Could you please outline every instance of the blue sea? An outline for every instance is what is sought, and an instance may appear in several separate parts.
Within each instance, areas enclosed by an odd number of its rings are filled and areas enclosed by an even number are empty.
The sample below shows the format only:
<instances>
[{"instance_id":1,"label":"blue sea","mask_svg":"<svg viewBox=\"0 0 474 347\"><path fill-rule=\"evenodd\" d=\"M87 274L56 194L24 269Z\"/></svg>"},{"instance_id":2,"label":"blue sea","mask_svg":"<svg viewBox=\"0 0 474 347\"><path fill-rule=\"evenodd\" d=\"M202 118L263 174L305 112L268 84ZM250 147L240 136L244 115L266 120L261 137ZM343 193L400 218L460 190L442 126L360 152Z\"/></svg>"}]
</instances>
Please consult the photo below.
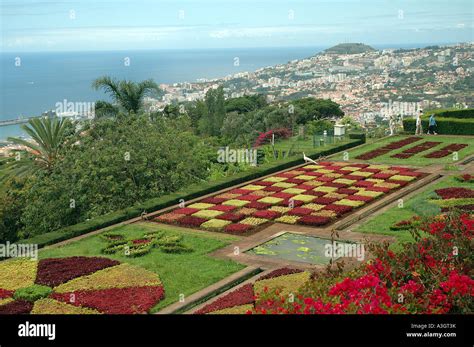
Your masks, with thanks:
<instances>
[{"instance_id":1,"label":"blue sea","mask_svg":"<svg viewBox=\"0 0 474 347\"><path fill-rule=\"evenodd\" d=\"M106 99L104 94L91 88L92 81L100 76L107 75L120 79L139 81L152 78L158 83L193 82L200 78L216 78L243 71L254 71L260 68L312 56L328 47L305 47L299 48L289 47L287 48L265 48L186 50L126 51L88 52L6 53L0 53L0 120L15 119L21 116L26 117L39 115L44 112L55 108L55 104L65 99L70 102L94 102L99 99ZM19 125L0 127L0 140L10 136L19 136L22 132ZM234 65L235 57L239 58L239 66ZM20 66L16 66L17 58L21 59ZM130 65L125 65L125 59L129 59Z\"/></svg>"},{"instance_id":2,"label":"blue sea","mask_svg":"<svg viewBox=\"0 0 474 347\"><path fill-rule=\"evenodd\" d=\"M73 102L94 102L99 99L106 99L104 94L91 88L93 80L103 75L107 75L120 79L139 81L152 78L158 83L193 82L200 78L216 78L239 72L256 70L262 67L269 66L307 57L314 55L323 49L323 47L296 48L193 50L124 51L90 52L81 52L0 54L1 78L0 120L14 119L20 116L26 117L38 115L45 111L55 109L55 104L66 99ZM20 126L0 126L0 139L21 134ZM15 65L17 56L21 59L20 66ZM234 65L235 57L239 58L239 66ZM129 65L125 65L125 59L129 60Z\"/></svg>"}]
</instances>

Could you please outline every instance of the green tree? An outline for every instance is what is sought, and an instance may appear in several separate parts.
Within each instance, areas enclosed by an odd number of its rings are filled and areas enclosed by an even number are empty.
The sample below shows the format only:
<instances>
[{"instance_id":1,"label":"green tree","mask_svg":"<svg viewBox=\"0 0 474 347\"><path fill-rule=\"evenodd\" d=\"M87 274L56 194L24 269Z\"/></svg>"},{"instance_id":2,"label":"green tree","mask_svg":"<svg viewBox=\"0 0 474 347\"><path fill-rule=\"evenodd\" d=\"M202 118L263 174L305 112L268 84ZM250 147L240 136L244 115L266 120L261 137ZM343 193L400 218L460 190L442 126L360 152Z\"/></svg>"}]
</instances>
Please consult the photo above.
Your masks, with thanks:
<instances>
[{"instance_id":1,"label":"green tree","mask_svg":"<svg viewBox=\"0 0 474 347\"><path fill-rule=\"evenodd\" d=\"M70 121L64 118L61 119L45 117L47 118L37 118L29 120L27 124L22 126L22 129L31 137L31 141L13 137L9 137L8 140L15 144L25 147L27 151L20 151L18 156L10 164L10 169L17 174L24 174L40 168L51 171L59 158L60 152L64 145L67 135L73 131L73 127Z\"/></svg>"},{"instance_id":2,"label":"green tree","mask_svg":"<svg viewBox=\"0 0 474 347\"><path fill-rule=\"evenodd\" d=\"M152 80L146 80L138 83L131 81L123 80L119 81L108 76L104 76L95 80L92 85L94 89L98 90L101 89L113 100L113 103L102 101L96 103L96 117L101 117L119 114L121 112L130 114L131 113L138 114L141 109L142 110L144 98L148 96L155 96L160 90L157 84Z\"/></svg>"}]
</instances>

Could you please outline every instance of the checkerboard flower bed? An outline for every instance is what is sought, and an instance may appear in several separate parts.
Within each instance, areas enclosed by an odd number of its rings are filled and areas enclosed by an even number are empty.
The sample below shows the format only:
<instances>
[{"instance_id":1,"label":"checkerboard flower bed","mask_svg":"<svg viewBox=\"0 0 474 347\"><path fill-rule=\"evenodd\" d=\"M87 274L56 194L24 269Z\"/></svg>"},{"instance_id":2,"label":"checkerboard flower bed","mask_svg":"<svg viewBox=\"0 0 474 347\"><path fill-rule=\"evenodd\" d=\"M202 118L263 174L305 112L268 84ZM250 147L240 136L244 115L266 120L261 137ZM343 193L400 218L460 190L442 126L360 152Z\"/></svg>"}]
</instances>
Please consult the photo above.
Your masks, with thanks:
<instances>
[{"instance_id":1,"label":"checkerboard flower bed","mask_svg":"<svg viewBox=\"0 0 474 347\"><path fill-rule=\"evenodd\" d=\"M432 152L424 156L426 158L442 158L447 156L468 146L467 144L451 144L444 147L439 150Z\"/></svg>"},{"instance_id":2,"label":"checkerboard flower bed","mask_svg":"<svg viewBox=\"0 0 474 347\"><path fill-rule=\"evenodd\" d=\"M405 159L409 158L415 155L430 149L437 146L438 145L442 143L440 142L428 141L413 147L407 149L400 153L391 156L392 158Z\"/></svg>"},{"instance_id":3,"label":"checkerboard flower bed","mask_svg":"<svg viewBox=\"0 0 474 347\"><path fill-rule=\"evenodd\" d=\"M321 162L316 165L309 165L270 176L243 186L212 196L159 216L156 221L194 228L238 234L244 234L270 222L319 226L324 224L318 222L309 224L310 220L322 220L324 219L302 218L308 216L327 218L331 221L373 200L400 188L419 178L423 174L404 167L373 164L338 162Z\"/></svg>"},{"instance_id":4,"label":"checkerboard flower bed","mask_svg":"<svg viewBox=\"0 0 474 347\"><path fill-rule=\"evenodd\" d=\"M421 138L417 137L408 137L408 138L398 141L393 142L386 145L377 149L367 152L356 157L356 159L363 160L370 160L382 155L386 154L391 151L397 149L401 148L407 145L415 142L421 140Z\"/></svg>"},{"instance_id":5,"label":"checkerboard flower bed","mask_svg":"<svg viewBox=\"0 0 474 347\"><path fill-rule=\"evenodd\" d=\"M38 261L27 259L14 259L0 262L0 292L3 298L0 302L0 314L102 314L121 314L146 313L164 297L164 289L158 276L154 273L139 267L126 264L121 264L117 261L100 257L71 257L69 258L59 258L43 259ZM27 293L32 288L39 288L40 283L42 288L49 289L41 295L25 297L18 299L20 292Z\"/></svg>"}]
</instances>

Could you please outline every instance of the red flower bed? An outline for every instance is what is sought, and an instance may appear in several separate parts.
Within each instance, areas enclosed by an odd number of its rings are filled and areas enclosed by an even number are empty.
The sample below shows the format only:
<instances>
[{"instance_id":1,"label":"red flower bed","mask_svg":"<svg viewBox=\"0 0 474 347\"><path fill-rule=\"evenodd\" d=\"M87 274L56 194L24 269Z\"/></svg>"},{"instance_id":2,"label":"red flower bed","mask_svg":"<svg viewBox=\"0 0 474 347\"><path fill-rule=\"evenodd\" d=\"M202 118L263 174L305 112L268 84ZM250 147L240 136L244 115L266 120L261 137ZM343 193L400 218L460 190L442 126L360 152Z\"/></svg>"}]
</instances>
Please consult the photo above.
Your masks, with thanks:
<instances>
[{"instance_id":1,"label":"red flower bed","mask_svg":"<svg viewBox=\"0 0 474 347\"><path fill-rule=\"evenodd\" d=\"M271 197L279 198L288 199L294 196L294 194L285 193L281 192L273 194L272 193Z\"/></svg>"},{"instance_id":2,"label":"red flower bed","mask_svg":"<svg viewBox=\"0 0 474 347\"><path fill-rule=\"evenodd\" d=\"M377 173L370 177L376 179L381 179L385 180L393 176L395 174L389 174Z\"/></svg>"},{"instance_id":3,"label":"red flower bed","mask_svg":"<svg viewBox=\"0 0 474 347\"><path fill-rule=\"evenodd\" d=\"M0 288L0 299L8 298L12 296L14 292L13 291Z\"/></svg>"},{"instance_id":4,"label":"red flower bed","mask_svg":"<svg viewBox=\"0 0 474 347\"><path fill-rule=\"evenodd\" d=\"M320 197L322 197L327 194L326 192L310 190L307 191L303 193L306 195L310 195Z\"/></svg>"},{"instance_id":5,"label":"red flower bed","mask_svg":"<svg viewBox=\"0 0 474 347\"><path fill-rule=\"evenodd\" d=\"M385 182L387 183L392 183L400 185L400 187L406 186L409 182L408 181L392 180L390 180L390 179Z\"/></svg>"},{"instance_id":6,"label":"red flower bed","mask_svg":"<svg viewBox=\"0 0 474 347\"><path fill-rule=\"evenodd\" d=\"M279 192L285 189L286 189L286 188L275 186L269 186L263 189L264 191Z\"/></svg>"},{"instance_id":7,"label":"red flower bed","mask_svg":"<svg viewBox=\"0 0 474 347\"><path fill-rule=\"evenodd\" d=\"M451 144L447 146L442 148L442 149L452 151L458 151L469 146L466 144Z\"/></svg>"},{"instance_id":8,"label":"red flower bed","mask_svg":"<svg viewBox=\"0 0 474 347\"><path fill-rule=\"evenodd\" d=\"M230 213L226 213L215 217L218 219L230 221L235 222L239 221L245 218L245 215L239 214Z\"/></svg>"},{"instance_id":9,"label":"red flower bed","mask_svg":"<svg viewBox=\"0 0 474 347\"><path fill-rule=\"evenodd\" d=\"M186 215L190 215L199 211L199 209L189 208L181 208L174 210L173 213Z\"/></svg>"},{"instance_id":10,"label":"red flower bed","mask_svg":"<svg viewBox=\"0 0 474 347\"><path fill-rule=\"evenodd\" d=\"M252 201L251 203L246 205L246 207L251 208L255 208L261 210L266 209L272 206L271 205L271 204L264 203L256 201Z\"/></svg>"},{"instance_id":11,"label":"red flower bed","mask_svg":"<svg viewBox=\"0 0 474 347\"><path fill-rule=\"evenodd\" d=\"M459 176L456 176L455 179L460 182L470 183L474 183L474 176L470 174L463 174Z\"/></svg>"},{"instance_id":12,"label":"red flower bed","mask_svg":"<svg viewBox=\"0 0 474 347\"><path fill-rule=\"evenodd\" d=\"M336 191L337 193L350 195L354 194L358 192L358 190L347 188L341 188Z\"/></svg>"},{"instance_id":13,"label":"red flower bed","mask_svg":"<svg viewBox=\"0 0 474 347\"><path fill-rule=\"evenodd\" d=\"M356 201L361 201L368 202L374 199L373 197L357 195L351 195L347 197L346 198L346 199Z\"/></svg>"},{"instance_id":14,"label":"red flower bed","mask_svg":"<svg viewBox=\"0 0 474 347\"><path fill-rule=\"evenodd\" d=\"M390 192L391 189L386 187L367 187L366 190L369 191L381 192L386 193Z\"/></svg>"},{"instance_id":15,"label":"red flower bed","mask_svg":"<svg viewBox=\"0 0 474 347\"><path fill-rule=\"evenodd\" d=\"M16 300L14 301L0 306L0 315L5 314L11 314L15 315L22 314L26 314L30 313L33 308L33 303L28 301L22 300Z\"/></svg>"},{"instance_id":16,"label":"red flower bed","mask_svg":"<svg viewBox=\"0 0 474 347\"><path fill-rule=\"evenodd\" d=\"M182 218L177 222L180 224L180 225L188 227L199 227L202 223L206 222L206 219L192 216L186 216Z\"/></svg>"},{"instance_id":17,"label":"red flower bed","mask_svg":"<svg viewBox=\"0 0 474 347\"><path fill-rule=\"evenodd\" d=\"M393 150L400 148L417 141L421 140L422 139L418 137L411 137L398 141L393 142L386 145L377 149L367 152L356 157L356 159L365 160L369 160L374 158L385 154Z\"/></svg>"},{"instance_id":18,"label":"red flower bed","mask_svg":"<svg viewBox=\"0 0 474 347\"><path fill-rule=\"evenodd\" d=\"M291 215L302 216L310 214L315 211L311 209L300 207L296 207L298 208L294 208L287 212L289 213L286 214Z\"/></svg>"},{"instance_id":19,"label":"red flower bed","mask_svg":"<svg viewBox=\"0 0 474 347\"><path fill-rule=\"evenodd\" d=\"M252 193L254 191L250 190L243 189L237 188L239 189L235 189L228 191L228 193L233 194L239 194L244 195ZM224 200L226 200L225 198Z\"/></svg>"},{"instance_id":20,"label":"red flower bed","mask_svg":"<svg viewBox=\"0 0 474 347\"><path fill-rule=\"evenodd\" d=\"M405 159L432 148L442 143L440 142L428 141L413 147L407 149L400 153L390 156L394 158Z\"/></svg>"},{"instance_id":21,"label":"red flower bed","mask_svg":"<svg viewBox=\"0 0 474 347\"><path fill-rule=\"evenodd\" d=\"M305 180L293 178L290 178L283 182L287 183L300 184L301 184L307 181L305 181Z\"/></svg>"},{"instance_id":22,"label":"red flower bed","mask_svg":"<svg viewBox=\"0 0 474 347\"><path fill-rule=\"evenodd\" d=\"M319 197L321 198L317 198L311 202L322 205L328 205L333 203L339 200L340 199L333 198Z\"/></svg>"},{"instance_id":23,"label":"red flower bed","mask_svg":"<svg viewBox=\"0 0 474 347\"><path fill-rule=\"evenodd\" d=\"M316 187L309 185L301 184L299 185L292 188L294 188L298 189L311 190L315 188Z\"/></svg>"},{"instance_id":24,"label":"red flower bed","mask_svg":"<svg viewBox=\"0 0 474 347\"><path fill-rule=\"evenodd\" d=\"M328 182L324 185L328 187L343 188L349 186L346 184L340 183Z\"/></svg>"},{"instance_id":25,"label":"red flower bed","mask_svg":"<svg viewBox=\"0 0 474 347\"><path fill-rule=\"evenodd\" d=\"M358 181L363 180L363 177L359 176L354 176L356 175L347 174L349 175L345 175L340 178L346 179Z\"/></svg>"},{"instance_id":26,"label":"red flower bed","mask_svg":"<svg viewBox=\"0 0 474 347\"><path fill-rule=\"evenodd\" d=\"M244 233L250 230L252 227L251 225L236 223L238 224L231 224L225 227L225 231L229 233L236 234Z\"/></svg>"},{"instance_id":27,"label":"red flower bed","mask_svg":"<svg viewBox=\"0 0 474 347\"><path fill-rule=\"evenodd\" d=\"M209 197L199 201L203 203L215 204L219 204L225 201L226 199L223 198Z\"/></svg>"},{"instance_id":28,"label":"red flower bed","mask_svg":"<svg viewBox=\"0 0 474 347\"><path fill-rule=\"evenodd\" d=\"M290 198L291 199L285 199L279 203L278 202L278 206L290 207L290 206L292 203L294 207L302 206L304 203L303 201L299 200L294 200Z\"/></svg>"},{"instance_id":29,"label":"red flower bed","mask_svg":"<svg viewBox=\"0 0 474 347\"><path fill-rule=\"evenodd\" d=\"M43 259L39 261L35 283L48 286L53 287L77 277L87 275L95 272L99 270L119 264L119 262L111 259L98 257L86 257L76 256L78 257L60 258L53 258Z\"/></svg>"},{"instance_id":30,"label":"red flower bed","mask_svg":"<svg viewBox=\"0 0 474 347\"><path fill-rule=\"evenodd\" d=\"M254 213L253 216L258 218L273 219L278 217L282 214L276 211L265 210L261 210Z\"/></svg>"},{"instance_id":31,"label":"red flower bed","mask_svg":"<svg viewBox=\"0 0 474 347\"><path fill-rule=\"evenodd\" d=\"M314 226L322 226L327 224L331 222L331 219L328 217L306 215L301 218L298 221L299 224Z\"/></svg>"},{"instance_id":32,"label":"red flower bed","mask_svg":"<svg viewBox=\"0 0 474 347\"><path fill-rule=\"evenodd\" d=\"M303 272L303 270L284 267L285 268L280 268L273 271L269 273L258 278L257 281L274 278L286 275L288 275Z\"/></svg>"},{"instance_id":33,"label":"red flower bed","mask_svg":"<svg viewBox=\"0 0 474 347\"><path fill-rule=\"evenodd\" d=\"M435 190L436 194L439 195L442 199L463 198L474 198L474 191L473 189L465 188L459 187L461 188L446 188Z\"/></svg>"},{"instance_id":34,"label":"red flower bed","mask_svg":"<svg viewBox=\"0 0 474 347\"><path fill-rule=\"evenodd\" d=\"M149 239L136 239L131 241L133 242L131 243L136 244L144 244L149 243L152 241Z\"/></svg>"},{"instance_id":35,"label":"red flower bed","mask_svg":"<svg viewBox=\"0 0 474 347\"><path fill-rule=\"evenodd\" d=\"M145 313L155 305L158 301L162 299L164 295L164 291L162 286L146 286L144 287L114 288L98 290L81 291L77 291L70 293L54 293L50 296L57 300L65 302L72 305L92 308L108 314L128 314ZM74 302L70 302L71 294L74 294L75 298Z\"/></svg>"},{"instance_id":36,"label":"red flower bed","mask_svg":"<svg viewBox=\"0 0 474 347\"><path fill-rule=\"evenodd\" d=\"M225 205L215 205L217 206L210 207L209 210L214 210L218 211L229 212L234 210L238 207L235 206Z\"/></svg>"},{"instance_id":37,"label":"red flower bed","mask_svg":"<svg viewBox=\"0 0 474 347\"><path fill-rule=\"evenodd\" d=\"M220 310L231 307L249 304L252 304L254 301L254 297L253 284L250 283L243 286L216 300L210 304L196 311L195 310L195 314L205 314L211 312Z\"/></svg>"},{"instance_id":38,"label":"red flower bed","mask_svg":"<svg viewBox=\"0 0 474 347\"><path fill-rule=\"evenodd\" d=\"M339 216L349 212L354 208L352 206L340 205L331 204L324 207L323 210L331 210L335 212Z\"/></svg>"},{"instance_id":39,"label":"red flower bed","mask_svg":"<svg viewBox=\"0 0 474 347\"><path fill-rule=\"evenodd\" d=\"M353 186L358 187L371 187L375 185L375 182L369 181L360 181L356 182Z\"/></svg>"},{"instance_id":40,"label":"red flower bed","mask_svg":"<svg viewBox=\"0 0 474 347\"><path fill-rule=\"evenodd\" d=\"M437 151L432 152L424 156L426 158L440 158L445 157L449 155L453 152L458 151L468 146L467 144L451 144L444 147Z\"/></svg>"},{"instance_id":41,"label":"red flower bed","mask_svg":"<svg viewBox=\"0 0 474 347\"><path fill-rule=\"evenodd\" d=\"M333 177L322 176L318 178L318 181L325 182L330 182L336 179Z\"/></svg>"}]
</instances>

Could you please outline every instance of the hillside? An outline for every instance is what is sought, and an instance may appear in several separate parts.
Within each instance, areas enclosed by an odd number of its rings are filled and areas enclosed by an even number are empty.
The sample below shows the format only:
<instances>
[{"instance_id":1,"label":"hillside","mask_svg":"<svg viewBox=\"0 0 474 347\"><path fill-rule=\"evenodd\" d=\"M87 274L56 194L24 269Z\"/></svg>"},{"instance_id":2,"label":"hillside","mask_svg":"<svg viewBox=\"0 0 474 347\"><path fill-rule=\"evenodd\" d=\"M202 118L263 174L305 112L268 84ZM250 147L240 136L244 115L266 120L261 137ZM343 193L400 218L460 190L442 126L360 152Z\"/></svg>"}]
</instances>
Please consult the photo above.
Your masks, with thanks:
<instances>
[{"instance_id":1,"label":"hillside","mask_svg":"<svg viewBox=\"0 0 474 347\"><path fill-rule=\"evenodd\" d=\"M362 43L342 43L327 49L324 51L325 53L342 54L355 54L375 51L375 49L368 45L366 45Z\"/></svg>"}]
</instances>

